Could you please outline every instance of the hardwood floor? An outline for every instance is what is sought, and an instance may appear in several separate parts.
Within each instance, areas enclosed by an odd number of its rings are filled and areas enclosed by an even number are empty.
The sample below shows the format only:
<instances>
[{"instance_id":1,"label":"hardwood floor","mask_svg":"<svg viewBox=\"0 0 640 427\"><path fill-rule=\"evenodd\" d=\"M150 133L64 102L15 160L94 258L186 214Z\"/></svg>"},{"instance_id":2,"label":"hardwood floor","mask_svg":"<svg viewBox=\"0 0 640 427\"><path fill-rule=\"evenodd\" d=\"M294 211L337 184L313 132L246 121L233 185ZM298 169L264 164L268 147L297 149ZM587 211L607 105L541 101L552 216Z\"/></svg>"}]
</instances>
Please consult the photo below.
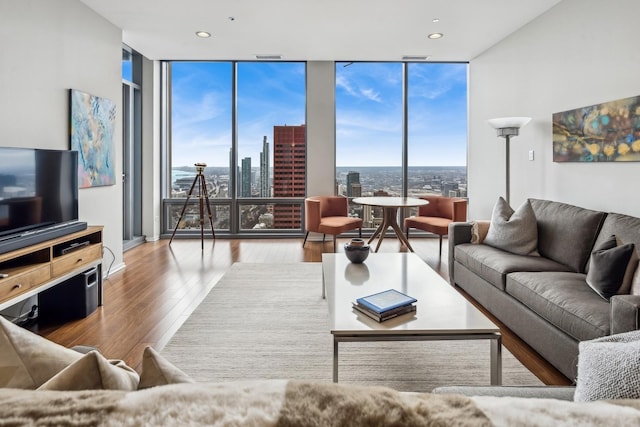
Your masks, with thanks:
<instances>
[{"instance_id":1,"label":"hardwood floor","mask_svg":"<svg viewBox=\"0 0 640 427\"><path fill-rule=\"evenodd\" d=\"M140 369L143 348L147 346L161 349L230 266L234 262L280 263L285 262L320 262L323 250L331 252L333 248L330 239L323 245L319 242L310 242L302 249L302 239L239 239L227 240L219 238L215 241L206 240L202 251L199 239L188 240L176 239L170 246L168 240L146 243L125 253L124 258L126 268L113 274L104 281L104 304L87 318L58 325L34 325L33 330L53 341L65 346L84 345L95 346L109 358L122 359L135 369ZM485 312L502 329L504 346L547 385L567 385L571 382L556 370L499 322ZM411 238L411 244L421 258L448 280L447 251L445 240L442 259L438 256L438 238ZM402 249L396 240L389 238L382 243L380 252L396 252ZM347 239L338 239L338 245L342 245Z\"/></svg>"}]
</instances>

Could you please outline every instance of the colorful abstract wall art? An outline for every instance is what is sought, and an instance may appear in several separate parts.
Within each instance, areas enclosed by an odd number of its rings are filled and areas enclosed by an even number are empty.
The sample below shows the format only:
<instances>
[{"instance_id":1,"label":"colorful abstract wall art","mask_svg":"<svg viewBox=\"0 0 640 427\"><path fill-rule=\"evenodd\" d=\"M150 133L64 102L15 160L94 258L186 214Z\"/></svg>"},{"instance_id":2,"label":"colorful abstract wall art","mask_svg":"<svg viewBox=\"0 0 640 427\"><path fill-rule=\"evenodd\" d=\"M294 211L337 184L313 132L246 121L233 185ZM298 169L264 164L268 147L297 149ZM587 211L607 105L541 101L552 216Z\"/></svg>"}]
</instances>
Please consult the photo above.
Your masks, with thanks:
<instances>
[{"instance_id":1,"label":"colorful abstract wall art","mask_svg":"<svg viewBox=\"0 0 640 427\"><path fill-rule=\"evenodd\" d=\"M601 162L624 161L640 161L640 96L627 98L553 114L553 162Z\"/></svg>"},{"instance_id":2,"label":"colorful abstract wall art","mask_svg":"<svg viewBox=\"0 0 640 427\"><path fill-rule=\"evenodd\" d=\"M115 103L110 100L76 90L70 89L70 149L78 151L78 179L80 188L111 185L115 185L115 155L114 138L116 111Z\"/></svg>"}]
</instances>

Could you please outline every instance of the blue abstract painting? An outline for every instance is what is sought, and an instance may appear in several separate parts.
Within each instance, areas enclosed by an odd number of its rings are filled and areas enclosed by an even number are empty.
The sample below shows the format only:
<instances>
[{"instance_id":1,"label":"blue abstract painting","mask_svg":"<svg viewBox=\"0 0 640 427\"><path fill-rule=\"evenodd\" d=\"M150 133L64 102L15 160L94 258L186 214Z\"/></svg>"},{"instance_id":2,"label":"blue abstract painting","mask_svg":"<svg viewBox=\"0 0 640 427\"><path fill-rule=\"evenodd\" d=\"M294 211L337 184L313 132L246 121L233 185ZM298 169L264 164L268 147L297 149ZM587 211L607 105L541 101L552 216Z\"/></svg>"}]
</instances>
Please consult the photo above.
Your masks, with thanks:
<instances>
[{"instance_id":1,"label":"blue abstract painting","mask_svg":"<svg viewBox=\"0 0 640 427\"><path fill-rule=\"evenodd\" d=\"M640 161L640 96L626 98L553 114L553 162L589 162Z\"/></svg>"},{"instance_id":2,"label":"blue abstract painting","mask_svg":"<svg viewBox=\"0 0 640 427\"><path fill-rule=\"evenodd\" d=\"M115 155L114 138L116 111L116 106L113 101L73 89L70 89L70 149L78 151L78 180L80 188L84 188L98 186L115 185Z\"/></svg>"}]
</instances>

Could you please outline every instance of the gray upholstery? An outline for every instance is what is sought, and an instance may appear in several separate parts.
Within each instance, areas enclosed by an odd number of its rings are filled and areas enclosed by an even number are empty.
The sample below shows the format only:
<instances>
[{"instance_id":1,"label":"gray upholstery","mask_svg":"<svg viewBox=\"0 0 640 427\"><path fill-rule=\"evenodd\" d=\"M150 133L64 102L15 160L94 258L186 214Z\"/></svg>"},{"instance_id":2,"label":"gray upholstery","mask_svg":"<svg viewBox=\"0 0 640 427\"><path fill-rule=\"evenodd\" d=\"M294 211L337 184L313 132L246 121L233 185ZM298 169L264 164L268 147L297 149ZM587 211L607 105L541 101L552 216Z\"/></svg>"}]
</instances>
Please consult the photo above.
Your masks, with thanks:
<instances>
[{"instance_id":1,"label":"gray upholstery","mask_svg":"<svg viewBox=\"0 0 640 427\"><path fill-rule=\"evenodd\" d=\"M500 290L455 261L455 284L462 289L490 312L550 363L571 380L575 379L577 373L578 341L529 309L520 302L505 292Z\"/></svg>"},{"instance_id":2,"label":"gray upholstery","mask_svg":"<svg viewBox=\"0 0 640 427\"><path fill-rule=\"evenodd\" d=\"M575 387L571 386L529 386L525 387L517 386L447 386L435 388L431 393L440 394L459 394L467 396L484 396L507 397L538 398L543 398L572 401L575 393Z\"/></svg>"},{"instance_id":3,"label":"gray upholstery","mask_svg":"<svg viewBox=\"0 0 640 427\"><path fill-rule=\"evenodd\" d=\"M614 235L620 238L624 244L629 243L634 243L637 254L640 254L640 218L614 213L609 213L604 221L600 232L595 242L594 247L599 247L602 243L606 241L609 236Z\"/></svg>"},{"instance_id":4,"label":"gray upholstery","mask_svg":"<svg viewBox=\"0 0 640 427\"><path fill-rule=\"evenodd\" d=\"M610 304L585 284L585 275L580 273L554 272L518 272L509 275L507 279L506 292L521 302L537 314L556 326L575 339L580 341L593 339L610 333Z\"/></svg>"},{"instance_id":5,"label":"gray upholstery","mask_svg":"<svg viewBox=\"0 0 640 427\"><path fill-rule=\"evenodd\" d=\"M640 249L640 219L620 214L608 214L552 201L529 199L538 221L538 249L540 257L519 256L482 244L471 244L471 223L454 223L449 225L449 270L451 283L467 293L567 377L574 380L577 374L579 341L640 329L640 295L614 295L608 303L586 284L587 263L596 242L600 242L614 234L624 243L633 243Z\"/></svg>"},{"instance_id":6,"label":"gray upholstery","mask_svg":"<svg viewBox=\"0 0 640 427\"><path fill-rule=\"evenodd\" d=\"M611 298L611 335L633 330L640 329L640 295L618 295Z\"/></svg>"},{"instance_id":7,"label":"gray upholstery","mask_svg":"<svg viewBox=\"0 0 640 427\"><path fill-rule=\"evenodd\" d=\"M602 223L607 213L605 213L557 202L545 200L529 199L535 212L538 225L538 250L540 255L569 266L576 272L585 272L585 267Z\"/></svg>"},{"instance_id":8,"label":"gray upholstery","mask_svg":"<svg viewBox=\"0 0 640 427\"><path fill-rule=\"evenodd\" d=\"M480 244L469 244L460 244L455 247L455 259L475 273L501 290L505 289L507 273L522 271L570 271L569 267L549 259L537 256L528 256L513 254L491 246Z\"/></svg>"}]
</instances>

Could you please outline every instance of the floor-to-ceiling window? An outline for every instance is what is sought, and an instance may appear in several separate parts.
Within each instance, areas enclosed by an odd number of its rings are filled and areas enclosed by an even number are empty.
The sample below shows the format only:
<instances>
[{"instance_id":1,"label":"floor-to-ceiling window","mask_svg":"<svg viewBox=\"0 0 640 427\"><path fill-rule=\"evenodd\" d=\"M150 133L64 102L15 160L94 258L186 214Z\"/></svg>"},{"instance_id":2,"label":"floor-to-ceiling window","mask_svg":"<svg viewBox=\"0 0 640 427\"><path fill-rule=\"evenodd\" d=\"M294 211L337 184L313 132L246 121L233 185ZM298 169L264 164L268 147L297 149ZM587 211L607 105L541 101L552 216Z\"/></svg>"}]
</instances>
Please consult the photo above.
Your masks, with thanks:
<instances>
[{"instance_id":1,"label":"floor-to-ceiling window","mask_svg":"<svg viewBox=\"0 0 640 427\"><path fill-rule=\"evenodd\" d=\"M416 196L433 194L466 196L467 94L467 63L399 63L337 62L336 68L336 178L338 193L351 198L361 196ZM365 227L376 227L383 216L377 209L350 203L351 214L363 218Z\"/></svg>"},{"instance_id":2,"label":"floor-to-ceiling window","mask_svg":"<svg viewBox=\"0 0 640 427\"><path fill-rule=\"evenodd\" d=\"M174 62L165 63L168 99L165 117L170 121L167 130L167 167L170 172L165 207L165 234L177 227L182 235L199 231L201 217L198 204L201 184L194 163L203 163L207 165L202 172L216 232L235 234L301 232L301 212L306 186L306 135L305 128L306 106L306 64L299 62ZM208 218L204 218L204 228L210 228Z\"/></svg>"},{"instance_id":3,"label":"floor-to-ceiling window","mask_svg":"<svg viewBox=\"0 0 640 427\"><path fill-rule=\"evenodd\" d=\"M123 247L125 251L145 241L142 235L142 141L142 125L141 121L142 107L141 93L142 85L142 56L125 45L122 51L122 67L123 143L122 149L123 157L123 170L122 174L123 196Z\"/></svg>"}]
</instances>

